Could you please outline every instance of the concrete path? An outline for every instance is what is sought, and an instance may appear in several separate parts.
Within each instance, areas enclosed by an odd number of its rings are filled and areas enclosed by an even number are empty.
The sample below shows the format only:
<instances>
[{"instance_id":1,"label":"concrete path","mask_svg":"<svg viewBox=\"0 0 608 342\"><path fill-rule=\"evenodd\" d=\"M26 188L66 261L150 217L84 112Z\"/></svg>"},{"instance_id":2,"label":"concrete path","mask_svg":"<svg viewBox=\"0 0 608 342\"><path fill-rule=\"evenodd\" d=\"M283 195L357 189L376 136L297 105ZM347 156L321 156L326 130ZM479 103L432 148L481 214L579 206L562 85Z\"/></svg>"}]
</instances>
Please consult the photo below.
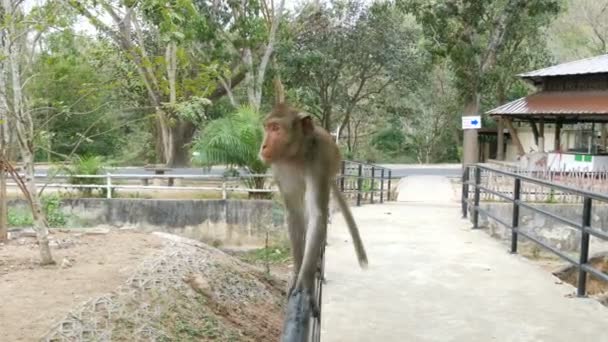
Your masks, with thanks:
<instances>
[{"instance_id":1,"label":"concrete path","mask_svg":"<svg viewBox=\"0 0 608 342\"><path fill-rule=\"evenodd\" d=\"M326 262L327 283L324 288L322 319L322 342L344 341L395 342L451 341L478 342L494 341L517 342L545 341L550 342L608 342L608 309L591 299L569 298L574 292L573 286L559 283L557 278L522 257L509 254L506 246L491 238L484 231L472 231L468 222L460 218L458 203L435 200L428 192L440 196L454 194L449 182L441 177L411 177L401 184L400 199L410 201L380 205L368 205L353 209L368 252L370 267L364 271L359 268L343 219L339 214L334 216L329 235Z\"/></svg>"}]
</instances>

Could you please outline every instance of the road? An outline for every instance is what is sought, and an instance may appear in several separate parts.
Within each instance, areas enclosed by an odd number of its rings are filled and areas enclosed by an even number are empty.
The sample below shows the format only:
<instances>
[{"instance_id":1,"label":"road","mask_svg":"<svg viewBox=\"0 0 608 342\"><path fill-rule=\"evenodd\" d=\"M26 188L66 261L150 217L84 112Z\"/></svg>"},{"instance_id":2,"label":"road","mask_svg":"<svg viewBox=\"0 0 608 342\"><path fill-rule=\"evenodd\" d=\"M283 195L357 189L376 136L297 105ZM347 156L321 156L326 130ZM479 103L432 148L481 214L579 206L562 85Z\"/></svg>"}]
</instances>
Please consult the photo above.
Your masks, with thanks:
<instances>
[{"instance_id":1,"label":"road","mask_svg":"<svg viewBox=\"0 0 608 342\"><path fill-rule=\"evenodd\" d=\"M378 164L379 166L386 167L392 170L392 177L399 178L411 176L433 176L458 177L461 175L460 164L447 164L425 165L399 164ZM174 168L167 172L167 174L178 175L221 175L226 169L222 166L214 167L207 171L200 168ZM120 167L109 171L114 174L152 174L152 172L141 167ZM48 169L44 167L38 167L36 173L42 176L47 174Z\"/></svg>"},{"instance_id":2,"label":"road","mask_svg":"<svg viewBox=\"0 0 608 342\"><path fill-rule=\"evenodd\" d=\"M341 215L336 215L330 227L326 252L326 284L323 289L321 336L323 342L366 342L370 341L393 342L411 341L416 342L594 342L607 341L608 309L592 298L571 298L575 290L571 285L563 283L549 272L521 256L509 254L506 246L483 230L471 230L471 223L461 218L458 191L446 177L430 176L406 177L400 184L399 199L395 202L360 206L352 209L368 253L369 265L365 271L359 268L347 228Z\"/></svg>"}]
</instances>

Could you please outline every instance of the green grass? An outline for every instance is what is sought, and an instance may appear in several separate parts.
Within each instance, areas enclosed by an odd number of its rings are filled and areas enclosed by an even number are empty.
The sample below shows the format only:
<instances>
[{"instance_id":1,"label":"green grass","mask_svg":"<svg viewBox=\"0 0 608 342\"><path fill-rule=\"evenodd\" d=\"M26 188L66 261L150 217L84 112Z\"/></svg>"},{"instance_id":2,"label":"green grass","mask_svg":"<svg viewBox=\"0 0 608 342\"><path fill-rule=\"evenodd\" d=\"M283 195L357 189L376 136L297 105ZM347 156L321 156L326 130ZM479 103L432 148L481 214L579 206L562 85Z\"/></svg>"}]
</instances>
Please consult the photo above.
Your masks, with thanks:
<instances>
[{"instance_id":1,"label":"green grass","mask_svg":"<svg viewBox=\"0 0 608 342\"><path fill-rule=\"evenodd\" d=\"M287 246L270 246L267 248L260 248L250 251L246 252L241 258L246 262L250 263L254 263L268 262L271 264L277 264L284 263L290 260L291 257L290 250Z\"/></svg>"}]
</instances>

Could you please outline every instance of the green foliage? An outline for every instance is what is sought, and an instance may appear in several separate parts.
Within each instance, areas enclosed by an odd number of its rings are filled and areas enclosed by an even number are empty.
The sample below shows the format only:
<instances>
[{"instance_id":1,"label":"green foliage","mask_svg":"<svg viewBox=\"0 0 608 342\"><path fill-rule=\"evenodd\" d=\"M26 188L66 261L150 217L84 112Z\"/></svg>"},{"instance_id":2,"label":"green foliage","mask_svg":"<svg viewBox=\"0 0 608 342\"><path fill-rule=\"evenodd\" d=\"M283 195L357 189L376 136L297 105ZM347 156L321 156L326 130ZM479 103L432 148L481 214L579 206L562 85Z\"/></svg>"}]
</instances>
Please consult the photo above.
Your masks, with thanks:
<instances>
[{"instance_id":1,"label":"green foliage","mask_svg":"<svg viewBox=\"0 0 608 342\"><path fill-rule=\"evenodd\" d=\"M61 198L57 195L51 195L43 196L41 200L44 214L50 227L57 228L63 227L66 225L68 217L60 210ZM33 220L31 212L29 209L13 208L9 208L8 213L8 224L12 227L31 227L33 224Z\"/></svg>"},{"instance_id":2,"label":"green foliage","mask_svg":"<svg viewBox=\"0 0 608 342\"><path fill-rule=\"evenodd\" d=\"M290 248L286 245L278 245L276 246L270 246L256 249L252 251L246 253L243 257L244 261L255 264L261 262L273 264L277 264L284 263L291 259Z\"/></svg>"},{"instance_id":3,"label":"green foliage","mask_svg":"<svg viewBox=\"0 0 608 342\"><path fill-rule=\"evenodd\" d=\"M29 227L33 225L33 220L32 216L31 211L22 209L14 208L16 209L10 208L8 210L8 225L11 227Z\"/></svg>"},{"instance_id":4,"label":"green foliage","mask_svg":"<svg viewBox=\"0 0 608 342\"><path fill-rule=\"evenodd\" d=\"M111 78L119 72L116 65L102 64L97 58L107 59L107 50L99 55L99 49L105 49L104 45L76 35L74 31L68 29L48 35L45 47L36 58L33 68L35 73L31 82L27 83L27 91L32 99L31 106L38 132L36 139L37 145L40 149L37 154L38 159L62 160L74 152L79 154L110 155L116 153L121 146L122 141L118 130L112 130L118 120L116 113L117 103L111 100L115 81Z\"/></svg>"},{"instance_id":5,"label":"green foliage","mask_svg":"<svg viewBox=\"0 0 608 342\"><path fill-rule=\"evenodd\" d=\"M76 155L72 159L70 164L61 167L60 170L67 172L70 177L67 181L71 184L104 184L105 180L102 178L89 178L77 177L77 175L102 175L105 169L105 164L102 157L98 156L89 156L81 157ZM93 194L93 188L79 188L78 191L83 195L90 198ZM101 195L105 197L107 194L107 189L103 188L101 190Z\"/></svg>"},{"instance_id":6,"label":"green foliage","mask_svg":"<svg viewBox=\"0 0 608 342\"><path fill-rule=\"evenodd\" d=\"M262 120L260 114L250 107L241 107L235 112L224 118L218 119L210 122L197 137L194 143L194 150L200 153L194 159L195 163L202 166L225 165L230 165L244 168L251 173L263 173L267 170L267 166L262 162L258 156L259 149L263 138Z\"/></svg>"},{"instance_id":7,"label":"green foliage","mask_svg":"<svg viewBox=\"0 0 608 342\"><path fill-rule=\"evenodd\" d=\"M43 196L42 201L43 209L49 226L54 227L64 227L67 222L67 218L65 214L60 210L61 203L61 199L58 195L55 194L51 195Z\"/></svg>"},{"instance_id":8,"label":"green foliage","mask_svg":"<svg viewBox=\"0 0 608 342\"><path fill-rule=\"evenodd\" d=\"M371 141L372 145L380 151L390 156L392 155L396 155L402 152L404 148L406 138L402 130L395 126L391 126L382 130L375 134Z\"/></svg>"},{"instance_id":9,"label":"green foliage","mask_svg":"<svg viewBox=\"0 0 608 342\"><path fill-rule=\"evenodd\" d=\"M206 118L205 112L207 107L211 105L211 101L205 98L194 96L192 98L186 101L181 102L175 105L174 111L177 116L181 118L189 121L198 123L204 121Z\"/></svg>"}]
</instances>

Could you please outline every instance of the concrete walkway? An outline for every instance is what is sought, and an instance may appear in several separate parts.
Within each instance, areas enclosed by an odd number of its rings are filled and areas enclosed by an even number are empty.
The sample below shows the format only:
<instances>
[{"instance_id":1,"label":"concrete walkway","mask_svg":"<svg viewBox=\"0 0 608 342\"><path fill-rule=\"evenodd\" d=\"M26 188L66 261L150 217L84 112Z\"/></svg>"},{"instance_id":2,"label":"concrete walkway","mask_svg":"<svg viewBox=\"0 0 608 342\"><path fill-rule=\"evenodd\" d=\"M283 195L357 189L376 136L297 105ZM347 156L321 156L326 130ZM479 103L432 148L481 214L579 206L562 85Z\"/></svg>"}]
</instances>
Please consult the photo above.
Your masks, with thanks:
<instances>
[{"instance_id":1,"label":"concrete walkway","mask_svg":"<svg viewBox=\"0 0 608 342\"><path fill-rule=\"evenodd\" d=\"M358 341L399 342L447 341L480 342L492 341L519 342L537 341L558 342L608 342L608 309L591 299L568 298L576 290L570 285L562 284L548 272L520 256L508 254L506 246L491 238L484 231L472 231L468 222L460 218L459 205L454 201L437 200L427 192L454 199L455 193L447 179L440 177L411 177L401 183L400 199L406 202L364 206L353 210L367 248L370 264L368 270L361 270L357 264L352 244L341 215L334 215L329 235L326 259L326 283L323 295L322 342L354 342Z\"/></svg>"}]
</instances>

